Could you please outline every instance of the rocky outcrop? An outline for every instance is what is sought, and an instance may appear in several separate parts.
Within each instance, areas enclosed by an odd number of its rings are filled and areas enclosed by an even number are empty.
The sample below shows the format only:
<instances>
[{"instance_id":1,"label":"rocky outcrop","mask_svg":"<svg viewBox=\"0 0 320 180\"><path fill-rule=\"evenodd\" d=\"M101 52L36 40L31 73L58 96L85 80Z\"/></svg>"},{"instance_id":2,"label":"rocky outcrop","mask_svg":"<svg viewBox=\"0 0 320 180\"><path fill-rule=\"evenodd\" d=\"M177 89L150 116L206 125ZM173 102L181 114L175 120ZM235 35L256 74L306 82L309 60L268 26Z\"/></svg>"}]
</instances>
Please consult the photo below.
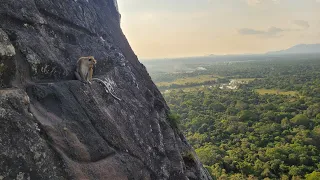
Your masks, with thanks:
<instances>
[{"instance_id":1,"label":"rocky outcrop","mask_svg":"<svg viewBox=\"0 0 320 180\"><path fill-rule=\"evenodd\" d=\"M10 84L13 79L14 75L16 71L15 66L14 56L16 55L15 50L15 49L9 40L9 39L6 33L1 29L0 30L0 75L0 87L9 87L12 85Z\"/></svg>"},{"instance_id":2,"label":"rocky outcrop","mask_svg":"<svg viewBox=\"0 0 320 180\"><path fill-rule=\"evenodd\" d=\"M170 125L167 115L169 110L162 96L151 80L144 66L140 63L130 47L120 28L120 17L115 0L6 0L1 4L0 13L0 123L0 180L15 179L75 179L112 180L133 179L142 180L170 179L175 180L192 179L211 180L206 170L202 166L194 152L181 133ZM98 83L85 84L74 79L73 74L78 57L92 55L99 61L93 75L105 81L114 95L121 98L117 100Z\"/></svg>"}]
</instances>

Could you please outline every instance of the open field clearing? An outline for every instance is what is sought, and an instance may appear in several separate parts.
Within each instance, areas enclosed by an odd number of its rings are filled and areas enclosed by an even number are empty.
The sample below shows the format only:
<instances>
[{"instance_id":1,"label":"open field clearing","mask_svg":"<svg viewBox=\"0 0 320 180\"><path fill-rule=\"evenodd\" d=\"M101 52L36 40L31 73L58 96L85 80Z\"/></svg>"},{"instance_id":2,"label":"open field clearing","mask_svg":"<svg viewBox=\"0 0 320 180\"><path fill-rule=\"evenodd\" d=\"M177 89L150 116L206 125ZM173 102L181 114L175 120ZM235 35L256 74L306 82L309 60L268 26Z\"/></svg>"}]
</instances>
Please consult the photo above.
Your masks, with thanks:
<instances>
[{"instance_id":1,"label":"open field clearing","mask_svg":"<svg viewBox=\"0 0 320 180\"><path fill-rule=\"evenodd\" d=\"M202 76L191 77L181 78L171 82L160 82L155 84L159 87L165 86L169 86L173 84L182 85L186 85L188 83L204 83L202 82L217 80L215 79L219 78L219 76L211 75L200 75Z\"/></svg>"},{"instance_id":2,"label":"open field clearing","mask_svg":"<svg viewBox=\"0 0 320 180\"><path fill-rule=\"evenodd\" d=\"M234 80L239 81L248 82L248 83L257 79L262 79L260 78L238 78L236 79L231 79Z\"/></svg>"},{"instance_id":3,"label":"open field clearing","mask_svg":"<svg viewBox=\"0 0 320 180\"><path fill-rule=\"evenodd\" d=\"M255 91L259 93L260 95L271 94L285 95L289 95L293 96L298 95L298 92L296 91L284 91L273 89L256 89Z\"/></svg>"}]
</instances>

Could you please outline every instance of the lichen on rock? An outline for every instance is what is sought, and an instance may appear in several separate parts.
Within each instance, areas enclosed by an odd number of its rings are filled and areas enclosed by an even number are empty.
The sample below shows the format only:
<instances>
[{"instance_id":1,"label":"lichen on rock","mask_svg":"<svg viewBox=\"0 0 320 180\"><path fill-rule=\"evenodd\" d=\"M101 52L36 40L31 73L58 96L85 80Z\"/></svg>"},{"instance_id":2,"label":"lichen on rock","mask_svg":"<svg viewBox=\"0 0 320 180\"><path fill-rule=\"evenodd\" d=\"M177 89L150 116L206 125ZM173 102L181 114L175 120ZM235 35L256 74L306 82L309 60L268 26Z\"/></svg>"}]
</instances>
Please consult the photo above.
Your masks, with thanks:
<instances>
[{"instance_id":1,"label":"lichen on rock","mask_svg":"<svg viewBox=\"0 0 320 180\"><path fill-rule=\"evenodd\" d=\"M11 57L15 55L16 53L15 54L15 49L13 45L11 43L8 36L7 35L0 27L0 56L9 56Z\"/></svg>"},{"instance_id":2,"label":"lichen on rock","mask_svg":"<svg viewBox=\"0 0 320 180\"><path fill-rule=\"evenodd\" d=\"M7 34L0 28L0 87L11 87L11 82L15 73L15 66L14 57L16 54L15 49L11 42Z\"/></svg>"}]
</instances>

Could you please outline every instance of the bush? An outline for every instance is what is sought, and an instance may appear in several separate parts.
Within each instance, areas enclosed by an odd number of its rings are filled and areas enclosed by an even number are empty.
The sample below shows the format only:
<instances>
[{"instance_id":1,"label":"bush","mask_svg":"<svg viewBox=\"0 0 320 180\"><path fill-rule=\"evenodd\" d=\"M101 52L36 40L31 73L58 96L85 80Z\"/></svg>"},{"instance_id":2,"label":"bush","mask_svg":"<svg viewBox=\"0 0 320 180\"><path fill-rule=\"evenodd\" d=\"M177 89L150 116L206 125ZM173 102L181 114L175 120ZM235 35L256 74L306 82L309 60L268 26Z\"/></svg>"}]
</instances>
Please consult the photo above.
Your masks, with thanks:
<instances>
[{"instance_id":1,"label":"bush","mask_svg":"<svg viewBox=\"0 0 320 180\"><path fill-rule=\"evenodd\" d=\"M306 180L320 180L320 172L314 172L316 171L312 172L311 174L308 174L304 177L306 177Z\"/></svg>"},{"instance_id":2,"label":"bush","mask_svg":"<svg viewBox=\"0 0 320 180\"><path fill-rule=\"evenodd\" d=\"M191 150L189 151L184 152L181 154L183 159L185 162L193 163L197 160L196 159L192 151Z\"/></svg>"},{"instance_id":3,"label":"bush","mask_svg":"<svg viewBox=\"0 0 320 180\"><path fill-rule=\"evenodd\" d=\"M178 114L170 112L171 113L169 113L167 118L172 128L177 129L179 129L180 124L180 120L181 118Z\"/></svg>"},{"instance_id":4,"label":"bush","mask_svg":"<svg viewBox=\"0 0 320 180\"><path fill-rule=\"evenodd\" d=\"M293 118L291 120L292 123L296 125L302 125L306 127L310 126L309 125L310 119L309 121L308 117L302 114L299 114L297 115Z\"/></svg>"}]
</instances>

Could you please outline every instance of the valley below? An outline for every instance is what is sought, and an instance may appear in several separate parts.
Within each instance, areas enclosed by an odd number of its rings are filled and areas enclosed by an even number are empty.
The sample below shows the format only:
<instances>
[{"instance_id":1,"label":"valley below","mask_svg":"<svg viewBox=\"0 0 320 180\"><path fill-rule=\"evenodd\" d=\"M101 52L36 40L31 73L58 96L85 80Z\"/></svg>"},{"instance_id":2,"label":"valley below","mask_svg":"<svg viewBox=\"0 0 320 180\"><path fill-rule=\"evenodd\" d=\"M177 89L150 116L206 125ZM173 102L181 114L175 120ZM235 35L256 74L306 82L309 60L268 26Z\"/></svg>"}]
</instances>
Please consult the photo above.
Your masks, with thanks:
<instances>
[{"instance_id":1,"label":"valley below","mask_svg":"<svg viewBox=\"0 0 320 180\"><path fill-rule=\"evenodd\" d=\"M201 160L212 176L218 179L311 179L319 176L320 164L320 75L320 56L315 54L291 55L272 55L229 57L199 58L190 58L174 60L145 61L144 63L153 79L163 95L176 119L177 127L183 132Z\"/></svg>"}]
</instances>

